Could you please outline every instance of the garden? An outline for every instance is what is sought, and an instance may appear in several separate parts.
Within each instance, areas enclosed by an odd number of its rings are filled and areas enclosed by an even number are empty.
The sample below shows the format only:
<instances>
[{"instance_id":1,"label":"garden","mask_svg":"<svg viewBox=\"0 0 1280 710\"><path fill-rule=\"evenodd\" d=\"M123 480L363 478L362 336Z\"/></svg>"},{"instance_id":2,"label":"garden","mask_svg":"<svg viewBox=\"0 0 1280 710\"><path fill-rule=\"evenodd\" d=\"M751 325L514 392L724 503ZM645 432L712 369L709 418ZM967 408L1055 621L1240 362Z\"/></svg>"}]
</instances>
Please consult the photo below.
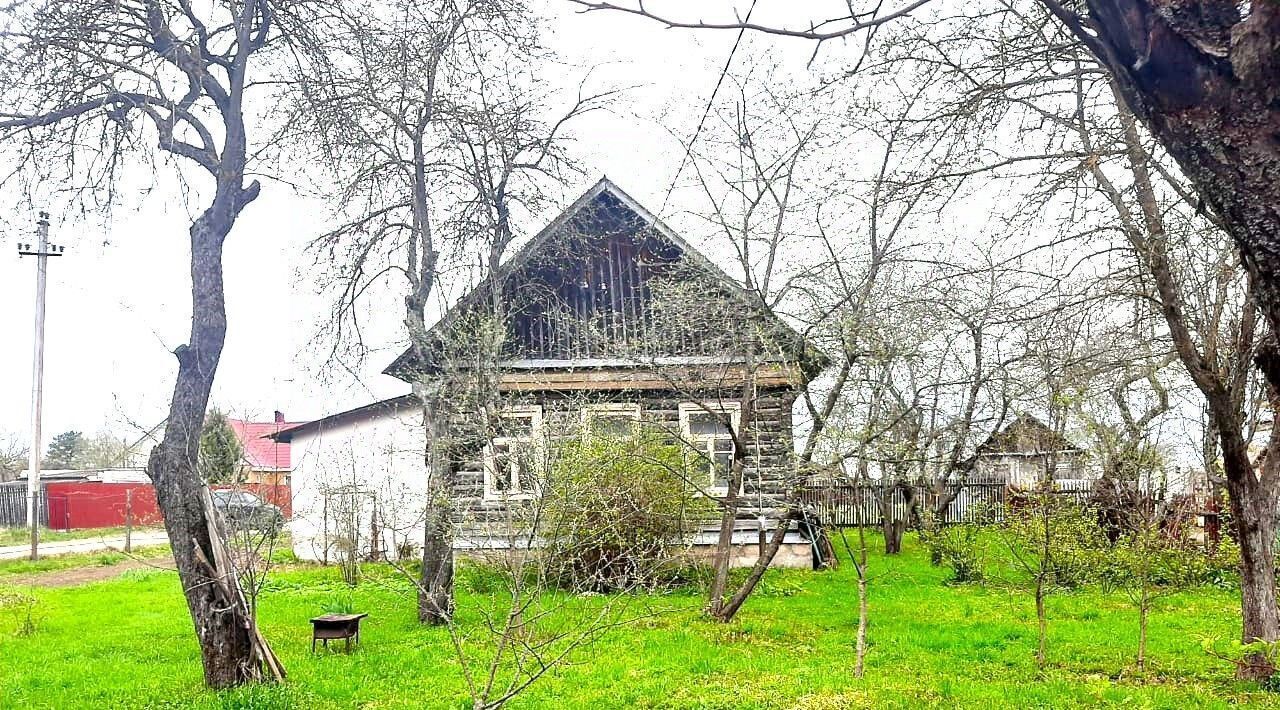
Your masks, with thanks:
<instances>
[{"instance_id":1,"label":"garden","mask_svg":"<svg viewBox=\"0 0 1280 710\"><path fill-rule=\"evenodd\" d=\"M868 646L864 678L853 674L858 609L856 568L845 559L831 571L771 571L732 624L710 621L702 612L705 595L696 576L682 586L622 595L541 593L566 597L548 608L566 624L608 604L617 623L588 638L509 702L515 708L703 708L1012 707L1280 707L1280 698L1256 683L1236 681L1234 666L1222 651L1239 635L1239 591L1229 575L1199 574L1196 584L1160 594L1151 605L1146 667L1137 669L1138 612L1129 593L1102 580L1062 587L1044 597L1048 644L1043 665L1037 662L1037 613L1025 579L1015 582L1019 565L993 530L969 530L971 541L953 537L947 545L908 534L901 555L883 555L878 537L868 534ZM502 572L475 563L462 563L457 576L457 634L417 623L414 586L402 572L387 564L365 564L355 587L344 582L340 568L301 564L281 554L258 600L260 625L290 675L283 684L253 685L220 693L203 689L197 646L175 572L137 565L106 581L56 588L41 586L41 573L17 564L0 565L0 592L7 600L0 614L0 653L5 706L36 708L97 707L128 708L471 708L460 657L477 664L492 640L484 610L501 606L506 588ZM309 619L330 610L367 612L359 645L348 655L340 646L311 653ZM975 556L985 572L958 582L956 559ZM81 558L82 565L112 566L118 557ZM554 633L554 617L535 633Z\"/></svg>"}]
</instances>

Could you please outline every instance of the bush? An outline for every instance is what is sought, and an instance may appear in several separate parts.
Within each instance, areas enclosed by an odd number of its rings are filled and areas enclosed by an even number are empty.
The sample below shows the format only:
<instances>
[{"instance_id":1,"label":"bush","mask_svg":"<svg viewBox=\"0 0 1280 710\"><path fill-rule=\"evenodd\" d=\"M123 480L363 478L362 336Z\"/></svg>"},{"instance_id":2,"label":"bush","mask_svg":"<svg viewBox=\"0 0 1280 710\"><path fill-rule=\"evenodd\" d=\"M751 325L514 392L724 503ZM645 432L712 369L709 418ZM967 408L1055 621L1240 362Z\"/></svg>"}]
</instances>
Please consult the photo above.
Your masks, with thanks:
<instances>
[{"instance_id":1,"label":"bush","mask_svg":"<svg viewBox=\"0 0 1280 710\"><path fill-rule=\"evenodd\" d=\"M978 526L970 524L957 524L938 528L922 535L922 540L930 552L931 561L935 566L944 565L951 571L947 582L955 584L980 583L984 577L983 569L986 549Z\"/></svg>"},{"instance_id":2,"label":"bush","mask_svg":"<svg viewBox=\"0 0 1280 710\"><path fill-rule=\"evenodd\" d=\"M1056 499L1051 495L1026 498L1019 507L1010 510L1001 530L1017 566L1033 579L1039 578L1049 588L1072 590L1095 580L1099 575L1107 552L1104 538L1092 511L1074 503Z\"/></svg>"},{"instance_id":3,"label":"bush","mask_svg":"<svg viewBox=\"0 0 1280 710\"><path fill-rule=\"evenodd\" d=\"M323 612L327 614L350 614L355 613L355 603L351 594L347 593L341 594L334 594L327 598L322 606Z\"/></svg>"},{"instance_id":4,"label":"bush","mask_svg":"<svg viewBox=\"0 0 1280 710\"><path fill-rule=\"evenodd\" d=\"M1216 548L1196 555L1192 558L1197 566L1197 578L1199 584L1225 589L1234 589L1240 586L1240 550L1238 544L1231 538L1224 536Z\"/></svg>"},{"instance_id":5,"label":"bush","mask_svg":"<svg viewBox=\"0 0 1280 710\"><path fill-rule=\"evenodd\" d=\"M675 565L678 549L686 544L696 522L710 513L710 505L687 484L685 454L679 446L651 433L633 437L595 436L558 445L543 493L539 534L546 543L546 563L549 576L559 586L574 591L610 592L640 586L652 588L661 584L665 568Z\"/></svg>"},{"instance_id":6,"label":"bush","mask_svg":"<svg viewBox=\"0 0 1280 710\"><path fill-rule=\"evenodd\" d=\"M39 621L36 612L38 602L36 597L13 590L0 588L0 611L5 612L12 617L14 624L14 633L18 636L29 636L35 633Z\"/></svg>"}]
</instances>

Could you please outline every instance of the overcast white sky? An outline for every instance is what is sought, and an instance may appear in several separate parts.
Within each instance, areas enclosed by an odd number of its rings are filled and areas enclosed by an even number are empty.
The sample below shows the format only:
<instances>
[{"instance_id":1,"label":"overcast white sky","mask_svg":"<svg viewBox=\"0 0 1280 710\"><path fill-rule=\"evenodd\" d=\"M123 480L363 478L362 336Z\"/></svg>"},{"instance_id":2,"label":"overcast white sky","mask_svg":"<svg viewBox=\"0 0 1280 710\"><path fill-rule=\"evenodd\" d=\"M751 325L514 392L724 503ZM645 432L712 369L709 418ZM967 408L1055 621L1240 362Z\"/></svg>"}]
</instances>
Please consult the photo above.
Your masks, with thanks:
<instances>
[{"instance_id":1,"label":"overcast white sky","mask_svg":"<svg viewBox=\"0 0 1280 710\"><path fill-rule=\"evenodd\" d=\"M67 246L66 256L51 260L49 272L44 437L72 428L92 434L105 426L126 435L132 423L151 426L164 416L175 366L170 350L186 340L189 318L186 237L190 209L177 192L155 191L138 210L116 210L107 232L70 220L54 222L51 240ZM225 262L230 330L214 392L214 403L237 414L266 417L279 408L292 420L302 420L406 391L404 384L376 373L392 356L370 363L359 383L344 387L318 387L316 374L300 365L325 305L312 297L313 284L297 277L302 246L322 230L325 208L294 195L285 185L266 184L261 197L243 213L227 243ZM645 84L630 93L613 114L595 113L578 123L579 159L587 171L578 184L567 186L561 202L566 203L604 174L656 211L682 157L667 128L687 137L710 94L735 34L665 30L652 23L608 13L577 14L567 3L551 0L555 13L553 43L566 60L585 66L599 65L594 74L602 84ZM35 260L16 257L16 241L34 239L34 214L0 213L0 430L26 436L29 428ZM805 42L791 42L782 57L800 70L813 48Z\"/></svg>"}]
</instances>

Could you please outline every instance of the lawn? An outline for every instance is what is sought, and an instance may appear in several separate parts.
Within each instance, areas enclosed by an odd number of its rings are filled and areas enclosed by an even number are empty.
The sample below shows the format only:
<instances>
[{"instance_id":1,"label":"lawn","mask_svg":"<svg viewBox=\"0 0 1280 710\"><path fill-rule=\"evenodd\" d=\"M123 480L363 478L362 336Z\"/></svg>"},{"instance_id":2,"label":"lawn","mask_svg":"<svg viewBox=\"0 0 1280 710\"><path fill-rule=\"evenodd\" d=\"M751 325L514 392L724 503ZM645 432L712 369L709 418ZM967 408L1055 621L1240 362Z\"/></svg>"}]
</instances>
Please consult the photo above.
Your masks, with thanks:
<instances>
[{"instance_id":1,"label":"lawn","mask_svg":"<svg viewBox=\"0 0 1280 710\"><path fill-rule=\"evenodd\" d=\"M1244 704L1280 707L1280 697L1232 679L1231 666L1201 651L1201 638L1231 638L1238 633L1238 591L1204 588L1167 598L1152 619L1149 674L1139 679L1130 671L1137 624L1125 597L1088 590L1050 599L1049 667L1040 672L1034 664L1035 629L1030 597L997 586L945 586L945 570L933 567L911 536L903 556L872 558L870 644L866 679L852 677L856 603L853 568L817 573L794 571L775 573L730 626L707 622L699 615L700 597L692 592L638 597L632 605L655 613L599 638L512 702L514 708L668 708L1043 707L1226 707ZM349 595L356 608L368 612L363 647L353 654L310 653L308 617L321 613L327 602L348 594L336 568L297 567L279 572L260 602L262 623L290 674L286 685L216 694L202 690L197 648L174 573L132 569L116 580L60 589L22 588L37 597L38 631L27 637L14 636L15 614L0 611L0 687L5 707L218 708L469 708L447 632L417 626L410 586L387 567L369 566L365 581ZM483 572L470 568L458 577L462 625L474 631L480 624L474 608L486 602ZM577 601L585 606L603 602L595 596Z\"/></svg>"},{"instance_id":2,"label":"lawn","mask_svg":"<svg viewBox=\"0 0 1280 710\"><path fill-rule=\"evenodd\" d=\"M169 557L169 548L167 544L135 548L132 554L114 550L105 550L93 552L43 556L35 561L24 559L0 561L0 590L12 579L19 577L26 578L36 574L80 569L93 566L109 567L136 560L148 563L154 563Z\"/></svg>"}]
</instances>

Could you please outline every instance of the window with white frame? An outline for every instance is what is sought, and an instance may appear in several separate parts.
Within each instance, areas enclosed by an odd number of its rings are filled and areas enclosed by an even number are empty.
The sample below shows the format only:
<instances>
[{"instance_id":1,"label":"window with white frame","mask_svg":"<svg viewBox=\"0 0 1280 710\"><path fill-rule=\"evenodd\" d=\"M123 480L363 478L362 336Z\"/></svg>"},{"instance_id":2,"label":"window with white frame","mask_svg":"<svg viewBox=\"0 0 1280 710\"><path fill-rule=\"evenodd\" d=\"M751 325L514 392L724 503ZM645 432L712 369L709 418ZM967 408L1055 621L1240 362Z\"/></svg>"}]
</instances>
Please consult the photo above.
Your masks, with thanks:
<instances>
[{"instance_id":1,"label":"window with white frame","mask_svg":"<svg viewBox=\"0 0 1280 710\"><path fill-rule=\"evenodd\" d=\"M613 438L624 438L636 436L639 431L641 412L639 403L610 403L588 405L583 410L583 433L588 436L601 436Z\"/></svg>"},{"instance_id":2,"label":"window with white frame","mask_svg":"<svg viewBox=\"0 0 1280 710\"><path fill-rule=\"evenodd\" d=\"M537 493L539 476L542 470L543 436L543 419L541 406L511 407L499 414L494 434L484 453L484 491L486 499L529 499Z\"/></svg>"},{"instance_id":3,"label":"window with white frame","mask_svg":"<svg viewBox=\"0 0 1280 710\"><path fill-rule=\"evenodd\" d=\"M727 494L735 450L733 433L739 430L740 410L736 403L713 403L709 404L685 403L680 405L680 420L682 433L686 442L694 449L696 457L693 462L696 474L705 471L704 485L710 493L718 495Z\"/></svg>"}]
</instances>

